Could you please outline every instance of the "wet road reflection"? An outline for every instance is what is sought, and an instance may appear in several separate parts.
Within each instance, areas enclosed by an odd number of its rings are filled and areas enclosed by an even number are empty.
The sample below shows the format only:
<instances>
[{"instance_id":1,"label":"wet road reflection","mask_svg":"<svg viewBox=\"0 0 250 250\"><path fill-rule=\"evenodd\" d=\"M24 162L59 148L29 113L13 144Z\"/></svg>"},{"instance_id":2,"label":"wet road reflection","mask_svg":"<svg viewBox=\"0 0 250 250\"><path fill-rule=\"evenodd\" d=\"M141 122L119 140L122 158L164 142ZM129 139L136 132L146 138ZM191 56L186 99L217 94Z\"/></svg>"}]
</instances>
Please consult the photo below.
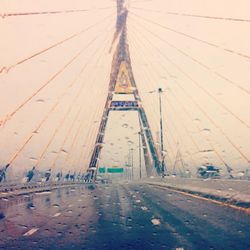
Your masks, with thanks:
<instances>
[{"instance_id":1,"label":"wet road reflection","mask_svg":"<svg viewBox=\"0 0 250 250\"><path fill-rule=\"evenodd\" d=\"M145 185L124 184L122 185L100 185L96 187L92 185L84 185L76 187L68 187L47 192L36 193L0 200L0 232L1 236L0 249L250 249L250 234L248 229L250 218L246 213L224 207L167 190L160 189Z\"/></svg>"}]
</instances>

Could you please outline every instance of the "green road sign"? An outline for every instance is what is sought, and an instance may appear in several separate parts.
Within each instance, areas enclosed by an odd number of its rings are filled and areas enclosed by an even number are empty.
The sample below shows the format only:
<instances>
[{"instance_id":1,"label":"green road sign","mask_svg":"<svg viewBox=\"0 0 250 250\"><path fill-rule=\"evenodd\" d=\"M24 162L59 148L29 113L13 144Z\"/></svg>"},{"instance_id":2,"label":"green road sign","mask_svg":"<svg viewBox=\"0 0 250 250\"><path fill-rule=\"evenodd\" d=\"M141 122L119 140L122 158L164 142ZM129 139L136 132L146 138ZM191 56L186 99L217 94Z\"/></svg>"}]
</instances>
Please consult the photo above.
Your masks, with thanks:
<instances>
[{"instance_id":1,"label":"green road sign","mask_svg":"<svg viewBox=\"0 0 250 250\"><path fill-rule=\"evenodd\" d=\"M104 167L99 167L99 173L105 173L106 172L106 168Z\"/></svg>"},{"instance_id":2,"label":"green road sign","mask_svg":"<svg viewBox=\"0 0 250 250\"><path fill-rule=\"evenodd\" d=\"M108 168L107 171L109 173L123 173L124 172L124 168Z\"/></svg>"}]
</instances>

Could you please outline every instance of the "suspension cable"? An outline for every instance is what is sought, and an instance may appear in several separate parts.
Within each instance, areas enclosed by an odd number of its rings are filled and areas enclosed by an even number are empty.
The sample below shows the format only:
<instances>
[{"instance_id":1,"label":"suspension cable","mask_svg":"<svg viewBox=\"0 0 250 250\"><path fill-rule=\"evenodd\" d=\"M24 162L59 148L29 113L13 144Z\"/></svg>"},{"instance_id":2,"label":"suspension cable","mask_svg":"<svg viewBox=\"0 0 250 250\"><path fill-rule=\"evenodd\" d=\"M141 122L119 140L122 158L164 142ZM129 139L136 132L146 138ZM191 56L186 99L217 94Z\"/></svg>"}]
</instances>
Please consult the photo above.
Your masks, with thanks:
<instances>
[{"instance_id":1,"label":"suspension cable","mask_svg":"<svg viewBox=\"0 0 250 250\"><path fill-rule=\"evenodd\" d=\"M227 140L236 151L249 163L250 163L250 160L248 158L233 142L221 128L215 123L199 104L189 95L188 94L179 84L177 81L179 87L181 87L181 88L184 92L192 101L199 109L203 114L220 132ZM151 46L155 48L155 46L151 44ZM161 54L160 52L161 56L163 56L162 52ZM143 44L143 42L140 43ZM149 41L148 42L149 44Z\"/></svg>"},{"instance_id":2,"label":"suspension cable","mask_svg":"<svg viewBox=\"0 0 250 250\"><path fill-rule=\"evenodd\" d=\"M13 17L22 16L45 15L62 14L76 13L87 12L99 10L103 10L112 9L116 6L111 6L107 7L98 8L90 9L80 9L64 10L46 11L40 11L28 12L4 13L0 13L0 17L2 18Z\"/></svg>"},{"instance_id":3,"label":"suspension cable","mask_svg":"<svg viewBox=\"0 0 250 250\"><path fill-rule=\"evenodd\" d=\"M109 19L115 15L113 14L107 16L101 20L91 25L86 28L82 29L81 31L77 32L70 36L56 43L29 56L9 66L5 66L0 69L0 74L4 72L8 73L9 71L17 66L22 64L27 61L36 57L58 46L63 44L68 41L79 36L95 27L100 24L103 24L103 22Z\"/></svg>"},{"instance_id":4,"label":"suspension cable","mask_svg":"<svg viewBox=\"0 0 250 250\"><path fill-rule=\"evenodd\" d=\"M212 16L206 15L191 14L187 13L177 12L164 11L160 10L155 10L138 7L129 7L136 10L140 10L149 12L153 12L160 13L168 15L182 16L187 17L201 18L206 19L212 19L222 21L239 22L250 22L250 19L237 18L229 17Z\"/></svg>"},{"instance_id":5,"label":"suspension cable","mask_svg":"<svg viewBox=\"0 0 250 250\"><path fill-rule=\"evenodd\" d=\"M178 48L177 47L161 37L157 34L148 29L148 28L140 23L137 22L142 28L152 35L157 38L161 41L165 43L170 47L173 48L178 51L178 52L191 60L207 70L211 73L216 75L220 78L234 86L241 90L245 93L250 94L250 91L237 83L229 79L225 76L220 73L219 73L208 66L202 62L195 58L189 54Z\"/></svg>"},{"instance_id":6,"label":"suspension cable","mask_svg":"<svg viewBox=\"0 0 250 250\"><path fill-rule=\"evenodd\" d=\"M39 131L42 126L46 121L49 117L50 114L56 109L59 104L61 99L68 93L68 89L69 89L73 86L76 81L78 77L78 75L71 83L67 88L60 96L57 100L57 101L52 107L47 114L38 125L34 131L31 134L25 141L21 148L17 150L17 151L11 158L8 162L10 164L12 164L15 159L16 159L19 154L29 142L33 137ZM86 64L83 67L80 72L80 74L83 72L89 62L89 59ZM95 52L94 55L96 52L95 50ZM91 57L90 58L91 60Z\"/></svg>"},{"instance_id":7,"label":"suspension cable","mask_svg":"<svg viewBox=\"0 0 250 250\"><path fill-rule=\"evenodd\" d=\"M139 19L155 25L164 29L175 33L188 38L199 42L207 45L214 48L220 49L228 53L239 56L245 58L250 59L250 56L237 51L235 51L231 49L225 48L221 46L216 44L199 38L174 29L164 25L158 23L149 19L143 17L133 12L129 12L133 15Z\"/></svg>"},{"instance_id":8,"label":"suspension cable","mask_svg":"<svg viewBox=\"0 0 250 250\"><path fill-rule=\"evenodd\" d=\"M95 42L98 38L99 37L101 37L101 35L99 34L87 44L87 46L80 50L76 55L71 58L69 62L68 62L58 71L51 77L40 87L30 96L24 101L13 111L9 114L5 116L7 117L4 121L0 122L0 126L3 125L5 125L7 121L8 121L21 109L28 103L39 93L46 87L59 75L70 65L81 55L82 55L85 50Z\"/></svg>"},{"instance_id":9,"label":"suspension cable","mask_svg":"<svg viewBox=\"0 0 250 250\"><path fill-rule=\"evenodd\" d=\"M152 45L167 61L173 65L187 78L193 83L200 89L208 96L214 100L215 102L216 103L222 107L230 114L241 123L246 127L249 129L250 127L250 125L248 124L237 115L233 112L221 102L208 91L203 87L187 73L178 65L169 58L166 54L162 53L160 49L154 45ZM146 37L140 33L148 42L148 43L152 44L147 37Z\"/></svg>"},{"instance_id":10,"label":"suspension cable","mask_svg":"<svg viewBox=\"0 0 250 250\"><path fill-rule=\"evenodd\" d=\"M68 136L71 132L78 118L79 118L82 111L84 107L83 105L82 105L74 119L68 131L67 132L63 142L62 143L60 147L59 152L56 156L54 160L53 159L52 167L55 167L56 161L58 160L60 153L64 147L66 142L69 137ZM101 46L99 51L105 51L105 47L107 46L105 46L102 48ZM94 81L93 79L91 86L95 86ZM93 54L90 59L94 58L94 54ZM85 86L83 84L82 87L80 91L82 91L83 87ZM109 39L105 39L106 42ZM90 62L90 61L88 61L88 65ZM97 76L96 74L95 76Z\"/></svg>"},{"instance_id":11,"label":"suspension cable","mask_svg":"<svg viewBox=\"0 0 250 250\"><path fill-rule=\"evenodd\" d=\"M145 79L150 79L150 74L151 76L152 78L152 75L147 72L146 69L144 73L144 74L141 75L145 77ZM197 144L195 143L193 139L192 140L192 141L198 150L199 152L199 148ZM150 60L147 60L147 63L150 63L152 67L153 67ZM156 113L156 110L152 112L153 115L157 114ZM139 50L137 49L134 50L138 53ZM174 152L172 148L171 150L173 155L175 154L172 152ZM144 55L140 58L145 58L145 55ZM192 159L192 156L189 152L189 154ZM195 160L191 159L193 162L194 164L194 161ZM152 105L149 105L150 109ZM172 133L168 133L171 135L172 137ZM188 153L188 149L186 149L187 151ZM135 41L135 39L132 40ZM147 77L144 76L148 75L147 76ZM176 128L176 126L173 127ZM190 136L189 133L188 135ZM171 147L170 144L169 146Z\"/></svg>"}]
</instances>

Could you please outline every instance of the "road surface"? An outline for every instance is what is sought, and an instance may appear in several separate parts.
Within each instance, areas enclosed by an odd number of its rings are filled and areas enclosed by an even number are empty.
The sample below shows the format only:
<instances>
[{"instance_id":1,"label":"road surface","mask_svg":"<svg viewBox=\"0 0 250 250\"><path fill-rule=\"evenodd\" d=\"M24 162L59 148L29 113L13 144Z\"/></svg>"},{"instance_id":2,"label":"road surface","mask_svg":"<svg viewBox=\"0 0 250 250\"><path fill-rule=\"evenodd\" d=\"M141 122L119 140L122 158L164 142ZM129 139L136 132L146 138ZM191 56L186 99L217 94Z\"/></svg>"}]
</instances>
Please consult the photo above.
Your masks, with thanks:
<instances>
[{"instance_id":1,"label":"road surface","mask_svg":"<svg viewBox=\"0 0 250 250\"><path fill-rule=\"evenodd\" d=\"M244 212L178 193L170 190L143 184L123 183L125 184L101 185L82 185L78 187L67 187L47 192L37 193L0 200L0 249L54 249L117 249L121 250L138 249L200 249L250 249L250 216Z\"/></svg>"}]
</instances>

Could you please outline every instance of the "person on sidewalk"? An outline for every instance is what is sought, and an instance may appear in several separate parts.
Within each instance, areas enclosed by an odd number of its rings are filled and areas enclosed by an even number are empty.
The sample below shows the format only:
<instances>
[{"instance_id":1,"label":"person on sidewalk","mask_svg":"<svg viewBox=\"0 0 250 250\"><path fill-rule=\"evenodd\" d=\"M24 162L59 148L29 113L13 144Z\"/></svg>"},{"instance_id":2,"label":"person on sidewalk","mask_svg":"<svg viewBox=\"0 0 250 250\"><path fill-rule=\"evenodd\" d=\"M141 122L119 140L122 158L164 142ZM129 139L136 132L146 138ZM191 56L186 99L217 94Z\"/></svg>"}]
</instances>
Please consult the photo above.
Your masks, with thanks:
<instances>
[{"instance_id":1,"label":"person on sidewalk","mask_svg":"<svg viewBox=\"0 0 250 250\"><path fill-rule=\"evenodd\" d=\"M45 174L45 182L49 181L51 174L51 169L50 169L46 171Z\"/></svg>"},{"instance_id":2,"label":"person on sidewalk","mask_svg":"<svg viewBox=\"0 0 250 250\"><path fill-rule=\"evenodd\" d=\"M30 170L28 172L26 176L27 180L27 182L30 182L32 179L35 173L35 166L32 166L34 167Z\"/></svg>"},{"instance_id":3,"label":"person on sidewalk","mask_svg":"<svg viewBox=\"0 0 250 250\"><path fill-rule=\"evenodd\" d=\"M56 176L56 181L60 181L62 177L63 176L62 171L59 171Z\"/></svg>"},{"instance_id":4,"label":"person on sidewalk","mask_svg":"<svg viewBox=\"0 0 250 250\"><path fill-rule=\"evenodd\" d=\"M65 181L69 181L70 175L70 170L65 176Z\"/></svg>"},{"instance_id":5,"label":"person on sidewalk","mask_svg":"<svg viewBox=\"0 0 250 250\"><path fill-rule=\"evenodd\" d=\"M7 164L6 166L1 169L0 170L0 184L2 182L6 182L7 181L6 174L7 170L10 165L11 164Z\"/></svg>"}]
</instances>

